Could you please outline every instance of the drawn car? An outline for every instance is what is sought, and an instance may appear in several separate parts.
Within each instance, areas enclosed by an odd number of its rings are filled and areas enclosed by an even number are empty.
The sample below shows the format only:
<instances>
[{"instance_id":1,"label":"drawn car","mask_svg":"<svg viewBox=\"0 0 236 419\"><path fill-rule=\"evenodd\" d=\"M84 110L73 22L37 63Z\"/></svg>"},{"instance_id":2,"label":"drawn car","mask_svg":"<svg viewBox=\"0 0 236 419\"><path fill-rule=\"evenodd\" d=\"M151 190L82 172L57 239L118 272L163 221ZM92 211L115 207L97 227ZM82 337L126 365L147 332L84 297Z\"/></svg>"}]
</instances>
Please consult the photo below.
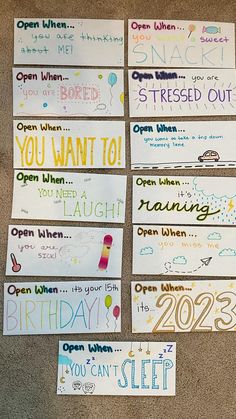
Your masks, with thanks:
<instances>
[{"instance_id":1,"label":"drawn car","mask_svg":"<svg viewBox=\"0 0 236 419\"><path fill-rule=\"evenodd\" d=\"M200 162L207 161L213 161L218 162L220 158L219 154L215 151L211 150L208 150L204 152L203 155L199 156L198 159Z\"/></svg>"}]
</instances>

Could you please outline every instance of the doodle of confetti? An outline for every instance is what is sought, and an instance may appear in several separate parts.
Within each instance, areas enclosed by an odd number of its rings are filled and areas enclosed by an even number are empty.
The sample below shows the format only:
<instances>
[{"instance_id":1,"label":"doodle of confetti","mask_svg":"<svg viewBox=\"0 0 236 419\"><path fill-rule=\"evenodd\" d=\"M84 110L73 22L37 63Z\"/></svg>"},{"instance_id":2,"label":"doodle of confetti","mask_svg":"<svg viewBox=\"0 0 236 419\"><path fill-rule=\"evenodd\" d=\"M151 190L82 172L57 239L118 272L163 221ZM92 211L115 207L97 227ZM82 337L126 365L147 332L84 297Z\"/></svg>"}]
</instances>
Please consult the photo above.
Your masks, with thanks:
<instances>
[{"instance_id":1,"label":"doodle of confetti","mask_svg":"<svg viewBox=\"0 0 236 419\"><path fill-rule=\"evenodd\" d=\"M151 323L153 321L154 317L150 315L149 316L146 321L147 324Z\"/></svg>"}]
</instances>

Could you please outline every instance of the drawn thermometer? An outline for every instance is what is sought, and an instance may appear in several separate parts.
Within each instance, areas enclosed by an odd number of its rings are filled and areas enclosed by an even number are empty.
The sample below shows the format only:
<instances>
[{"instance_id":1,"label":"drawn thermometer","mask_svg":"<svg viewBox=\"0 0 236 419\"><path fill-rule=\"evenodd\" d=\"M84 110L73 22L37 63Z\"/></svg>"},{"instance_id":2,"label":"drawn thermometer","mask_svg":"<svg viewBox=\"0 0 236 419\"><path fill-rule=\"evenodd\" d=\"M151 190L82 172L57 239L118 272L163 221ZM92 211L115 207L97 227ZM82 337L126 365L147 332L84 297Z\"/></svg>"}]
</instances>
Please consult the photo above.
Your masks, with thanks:
<instances>
[{"instance_id":1,"label":"drawn thermometer","mask_svg":"<svg viewBox=\"0 0 236 419\"><path fill-rule=\"evenodd\" d=\"M100 259L98 266L99 270L106 270L107 268L109 259L110 251L112 245L113 239L111 235L105 235L103 240L103 244L102 251Z\"/></svg>"},{"instance_id":2,"label":"drawn thermometer","mask_svg":"<svg viewBox=\"0 0 236 419\"><path fill-rule=\"evenodd\" d=\"M12 252L10 255L10 256L12 263L12 271L15 272L19 272L21 270L21 266L17 261L15 256Z\"/></svg>"}]
</instances>

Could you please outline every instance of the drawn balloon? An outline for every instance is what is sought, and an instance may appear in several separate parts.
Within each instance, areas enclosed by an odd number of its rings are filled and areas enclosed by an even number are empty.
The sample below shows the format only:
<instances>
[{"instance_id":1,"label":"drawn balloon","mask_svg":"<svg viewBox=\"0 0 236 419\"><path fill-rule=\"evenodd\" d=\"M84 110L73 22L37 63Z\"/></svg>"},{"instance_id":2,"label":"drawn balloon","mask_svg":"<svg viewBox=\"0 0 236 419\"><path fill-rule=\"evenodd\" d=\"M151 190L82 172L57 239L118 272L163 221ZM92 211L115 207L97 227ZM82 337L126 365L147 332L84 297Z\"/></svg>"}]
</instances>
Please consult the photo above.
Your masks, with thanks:
<instances>
[{"instance_id":1,"label":"drawn balloon","mask_svg":"<svg viewBox=\"0 0 236 419\"><path fill-rule=\"evenodd\" d=\"M117 304L115 307L114 305L113 311L113 315L115 319L115 327L114 332L116 331L117 327L117 321L120 315L120 308Z\"/></svg>"},{"instance_id":2,"label":"drawn balloon","mask_svg":"<svg viewBox=\"0 0 236 419\"><path fill-rule=\"evenodd\" d=\"M112 106L112 102L113 98L112 89L117 82L117 75L115 73L111 72L108 77L108 82L110 86L110 106Z\"/></svg>"},{"instance_id":3,"label":"drawn balloon","mask_svg":"<svg viewBox=\"0 0 236 419\"><path fill-rule=\"evenodd\" d=\"M112 72L112 73L109 74L108 78L108 82L111 87L112 87L116 84L117 80L117 76L116 74Z\"/></svg>"},{"instance_id":4,"label":"drawn balloon","mask_svg":"<svg viewBox=\"0 0 236 419\"><path fill-rule=\"evenodd\" d=\"M111 295L107 295L105 298L105 305L108 310L109 310L110 307L112 303L112 299Z\"/></svg>"},{"instance_id":5,"label":"drawn balloon","mask_svg":"<svg viewBox=\"0 0 236 419\"><path fill-rule=\"evenodd\" d=\"M119 319L120 311L120 307L117 305L116 305L113 310L113 315L117 321L118 317Z\"/></svg>"}]
</instances>

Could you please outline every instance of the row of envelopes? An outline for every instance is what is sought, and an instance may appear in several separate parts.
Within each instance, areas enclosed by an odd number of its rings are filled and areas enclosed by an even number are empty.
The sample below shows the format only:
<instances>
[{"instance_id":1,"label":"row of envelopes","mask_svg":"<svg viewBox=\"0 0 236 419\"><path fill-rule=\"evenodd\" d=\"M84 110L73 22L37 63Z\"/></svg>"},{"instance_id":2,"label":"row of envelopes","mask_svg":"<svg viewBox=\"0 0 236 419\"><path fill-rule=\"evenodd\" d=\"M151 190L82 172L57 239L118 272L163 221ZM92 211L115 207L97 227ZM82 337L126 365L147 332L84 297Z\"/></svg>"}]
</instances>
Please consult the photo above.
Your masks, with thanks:
<instances>
[{"instance_id":1,"label":"row of envelopes","mask_svg":"<svg viewBox=\"0 0 236 419\"><path fill-rule=\"evenodd\" d=\"M17 276L72 277L93 277L97 280L6 282L4 288L4 335L87 333L121 333L122 304L121 294L122 261L127 250L123 244L123 228L109 227L105 223L126 223L126 175L64 172L58 169L122 169L127 167L125 121L57 120L55 117L124 117L125 94L124 85L124 53L124 21L80 19L20 19L14 22L14 64L26 66L13 68L13 115L19 118L14 121L14 177L12 219L103 223L102 227L26 225L10 224L8 234L6 275ZM235 281L231 279L236 253L233 230L226 227L235 225L236 180L226 177L155 176L133 175L132 211L133 231L132 273L138 275L159 275L159 281L135 279L131 283L132 333L236 331L235 311ZM128 23L128 67L129 91L129 117L235 115L236 82L234 25L230 23L130 19ZM108 342L86 341L59 341L57 394L99 395L175 395L176 367L176 345L172 342ZM231 135L236 124L232 121L141 122L137 119L130 123L131 169L230 168L236 166ZM229 277L221 281L206 278L219 275ZM166 280L164 276L179 276L182 280ZM188 276L202 276L205 280L189 280ZM33 116L55 118L35 120ZM65 67L27 67L56 65Z\"/></svg>"}]
</instances>

